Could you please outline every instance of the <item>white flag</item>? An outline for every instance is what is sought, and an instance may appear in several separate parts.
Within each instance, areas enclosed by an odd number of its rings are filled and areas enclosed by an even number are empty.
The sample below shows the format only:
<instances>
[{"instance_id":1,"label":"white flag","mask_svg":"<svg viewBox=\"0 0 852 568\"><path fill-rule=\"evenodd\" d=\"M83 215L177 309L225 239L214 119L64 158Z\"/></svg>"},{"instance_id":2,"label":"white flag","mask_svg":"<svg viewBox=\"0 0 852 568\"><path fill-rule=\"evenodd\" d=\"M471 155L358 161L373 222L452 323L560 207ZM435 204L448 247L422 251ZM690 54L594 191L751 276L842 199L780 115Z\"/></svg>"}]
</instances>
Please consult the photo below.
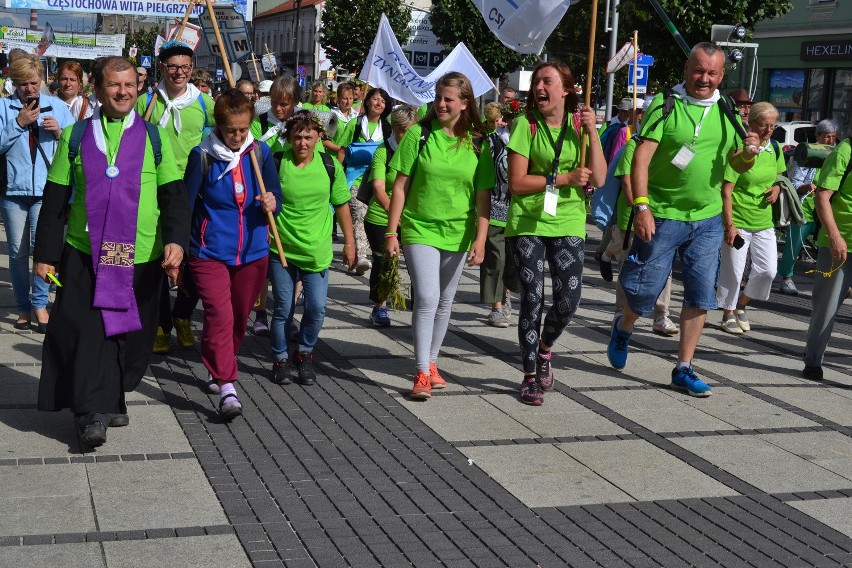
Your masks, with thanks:
<instances>
[{"instance_id":1,"label":"white flag","mask_svg":"<svg viewBox=\"0 0 852 568\"><path fill-rule=\"evenodd\" d=\"M559 23L570 5L571 0L474 0L474 3L481 13L490 29L502 44L517 52L525 54L539 54L548 38Z\"/></svg>"},{"instance_id":2,"label":"white flag","mask_svg":"<svg viewBox=\"0 0 852 568\"><path fill-rule=\"evenodd\" d=\"M399 44L385 15L382 13L379 29L359 78L373 86L385 89L391 97L414 106L419 106L434 101L435 96L434 85L441 76L452 71L463 73L471 81L475 98L480 96L495 88L493 83L463 43L458 44L437 68L425 77L421 77L411 66Z\"/></svg>"},{"instance_id":3,"label":"white flag","mask_svg":"<svg viewBox=\"0 0 852 568\"><path fill-rule=\"evenodd\" d=\"M626 42L613 58L608 61L606 69L606 73L610 74L614 73L629 63L634 59L635 52L632 43Z\"/></svg>"}]
</instances>

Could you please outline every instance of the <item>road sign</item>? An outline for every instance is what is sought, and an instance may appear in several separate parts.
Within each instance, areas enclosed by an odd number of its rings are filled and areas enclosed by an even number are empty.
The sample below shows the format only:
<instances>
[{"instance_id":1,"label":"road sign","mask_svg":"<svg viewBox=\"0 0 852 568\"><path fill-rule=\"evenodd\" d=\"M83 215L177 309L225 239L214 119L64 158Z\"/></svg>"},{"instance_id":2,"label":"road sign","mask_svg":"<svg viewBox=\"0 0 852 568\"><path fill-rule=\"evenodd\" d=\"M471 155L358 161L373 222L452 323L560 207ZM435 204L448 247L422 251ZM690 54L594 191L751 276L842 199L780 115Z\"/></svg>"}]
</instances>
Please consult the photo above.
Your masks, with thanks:
<instances>
[{"instance_id":1,"label":"road sign","mask_svg":"<svg viewBox=\"0 0 852 568\"><path fill-rule=\"evenodd\" d=\"M136 56L138 52L138 48L135 46L129 48L128 53L130 57L136 57Z\"/></svg>"},{"instance_id":2,"label":"road sign","mask_svg":"<svg viewBox=\"0 0 852 568\"><path fill-rule=\"evenodd\" d=\"M306 77L307 73L307 69L306 66L302 65L298 65L297 70L297 76L300 77Z\"/></svg>"},{"instance_id":3,"label":"road sign","mask_svg":"<svg viewBox=\"0 0 852 568\"><path fill-rule=\"evenodd\" d=\"M151 68L152 64L152 57L149 55L142 55L141 58L141 63L140 65L145 68Z\"/></svg>"},{"instance_id":4,"label":"road sign","mask_svg":"<svg viewBox=\"0 0 852 568\"><path fill-rule=\"evenodd\" d=\"M298 78L298 82L300 86L300 87L305 88L306 86L306 78L303 76L299 77Z\"/></svg>"},{"instance_id":5,"label":"road sign","mask_svg":"<svg viewBox=\"0 0 852 568\"><path fill-rule=\"evenodd\" d=\"M224 76L224 70L220 68L217 68L216 71L216 80L222 80Z\"/></svg>"},{"instance_id":6,"label":"road sign","mask_svg":"<svg viewBox=\"0 0 852 568\"><path fill-rule=\"evenodd\" d=\"M650 66L654 63L653 57L644 54L640 54L637 59L636 74L636 90L637 94L643 94L647 92L648 79ZM628 93L633 93L634 65L632 61L628 66Z\"/></svg>"},{"instance_id":7,"label":"road sign","mask_svg":"<svg viewBox=\"0 0 852 568\"><path fill-rule=\"evenodd\" d=\"M233 6L221 6L214 9L222 40L225 44L225 52L230 62L242 61L249 58L252 51L247 29L243 15L236 11ZM220 50L215 35L212 24L212 16L206 9L200 18L205 37L213 53L219 54Z\"/></svg>"}]
</instances>

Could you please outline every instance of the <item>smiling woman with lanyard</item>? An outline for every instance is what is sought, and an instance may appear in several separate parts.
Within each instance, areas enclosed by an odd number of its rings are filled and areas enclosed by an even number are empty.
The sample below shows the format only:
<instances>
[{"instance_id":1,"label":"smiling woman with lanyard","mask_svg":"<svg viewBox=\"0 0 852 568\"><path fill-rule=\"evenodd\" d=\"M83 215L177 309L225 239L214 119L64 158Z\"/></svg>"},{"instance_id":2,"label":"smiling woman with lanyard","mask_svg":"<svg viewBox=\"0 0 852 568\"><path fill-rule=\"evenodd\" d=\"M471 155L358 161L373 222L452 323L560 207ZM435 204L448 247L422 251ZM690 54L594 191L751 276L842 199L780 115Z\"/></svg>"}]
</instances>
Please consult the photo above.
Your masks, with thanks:
<instances>
[{"instance_id":1,"label":"smiling woman with lanyard","mask_svg":"<svg viewBox=\"0 0 852 568\"><path fill-rule=\"evenodd\" d=\"M543 404L543 391L552 389L551 348L569 323L579 304L584 251L586 209L583 187L589 182L598 187L603 184L607 168L597 135L594 111L586 106L579 110L579 119L590 139L590 167L580 164L580 135L574 127L572 116L578 110L579 102L570 68L558 62L544 62L534 69L527 105L531 112L514 120L508 148L509 186L513 194L505 234L510 238L522 291L518 330L524 374L520 394L522 402L537 406ZM544 261L549 265L554 297L544 323L544 333L540 332L544 298Z\"/></svg>"}]
</instances>

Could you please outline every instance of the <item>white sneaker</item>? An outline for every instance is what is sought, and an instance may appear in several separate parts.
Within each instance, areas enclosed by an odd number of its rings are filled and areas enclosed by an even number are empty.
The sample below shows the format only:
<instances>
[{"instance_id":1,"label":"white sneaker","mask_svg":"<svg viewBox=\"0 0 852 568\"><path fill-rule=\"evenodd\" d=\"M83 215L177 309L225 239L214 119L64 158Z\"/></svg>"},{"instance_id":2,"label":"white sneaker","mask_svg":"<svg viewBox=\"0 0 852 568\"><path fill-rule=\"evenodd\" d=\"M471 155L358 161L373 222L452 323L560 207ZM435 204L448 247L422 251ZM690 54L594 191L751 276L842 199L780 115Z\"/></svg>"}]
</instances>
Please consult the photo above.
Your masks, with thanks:
<instances>
[{"instance_id":1,"label":"white sneaker","mask_svg":"<svg viewBox=\"0 0 852 568\"><path fill-rule=\"evenodd\" d=\"M798 295L798 291L792 279L786 278L782 278L781 284L779 290L782 294L789 295Z\"/></svg>"},{"instance_id":2,"label":"white sneaker","mask_svg":"<svg viewBox=\"0 0 852 568\"><path fill-rule=\"evenodd\" d=\"M653 326L653 332L659 335L670 336L676 335L679 331L679 327L666 316L662 316L655 320Z\"/></svg>"}]
</instances>

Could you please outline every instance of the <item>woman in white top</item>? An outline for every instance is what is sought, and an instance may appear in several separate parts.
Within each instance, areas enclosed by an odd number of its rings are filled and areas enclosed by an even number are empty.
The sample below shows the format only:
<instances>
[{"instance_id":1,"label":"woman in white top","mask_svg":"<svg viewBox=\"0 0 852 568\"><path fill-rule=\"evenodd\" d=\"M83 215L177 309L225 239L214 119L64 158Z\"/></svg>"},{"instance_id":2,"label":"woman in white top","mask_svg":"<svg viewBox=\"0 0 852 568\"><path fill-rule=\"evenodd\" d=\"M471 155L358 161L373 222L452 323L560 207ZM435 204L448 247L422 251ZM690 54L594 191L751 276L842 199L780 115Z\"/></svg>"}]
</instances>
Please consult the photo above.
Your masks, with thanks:
<instances>
[{"instance_id":1,"label":"woman in white top","mask_svg":"<svg viewBox=\"0 0 852 568\"><path fill-rule=\"evenodd\" d=\"M57 95L68 106L69 110L76 121L82 120L93 115L94 107L86 96L82 95L83 91L83 78L81 66L75 61L66 61L57 69L57 76L59 84Z\"/></svg>"}]
</instances>

